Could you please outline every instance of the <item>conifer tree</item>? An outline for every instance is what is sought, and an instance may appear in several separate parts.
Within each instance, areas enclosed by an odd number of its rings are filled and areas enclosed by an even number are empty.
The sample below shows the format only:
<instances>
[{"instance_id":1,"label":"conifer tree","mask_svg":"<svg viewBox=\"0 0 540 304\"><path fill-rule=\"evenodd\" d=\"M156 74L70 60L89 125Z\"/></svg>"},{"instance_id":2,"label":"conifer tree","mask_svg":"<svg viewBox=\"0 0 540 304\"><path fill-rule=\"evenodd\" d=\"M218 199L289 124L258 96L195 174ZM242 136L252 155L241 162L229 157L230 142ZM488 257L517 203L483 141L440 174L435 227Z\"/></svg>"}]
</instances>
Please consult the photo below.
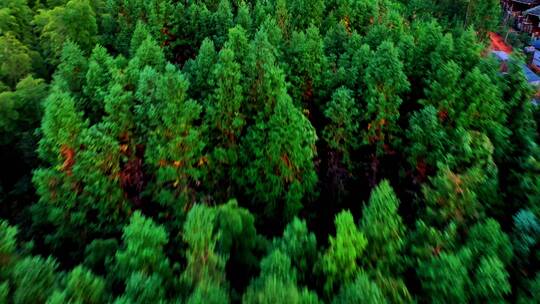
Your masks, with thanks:
<instances>
[{"instance_id":1,"label":"conifer tree","mask_svg":"<svg viewBox=\"0 0 540 304\"><path fill-rule=\"evenodd\" d=\"M364 208L360 224L360 229L368 240L365 257L369 264L379 268L384 273L391 273L395 271L399 263L399 257L404 246L405 238L405 227L398 212L399 205L399 201L388 181L384 180L372 191L369 202Z\"/></svg>"},{"instance_id":2,"label":"conifer tree","mask_svg":"<svg viewBox=\"0 0 540 304\"><path fill-rule=\"evenodd\" d=\"M213 29L214 35L213 40L218 48L222 47L227 37L228 30L233 27L234 23L234 16L232 10L231 4L229 0L220 0L216 11L212 17L212 23L215 28Z\"/></svg>"},{"instance_id":3,"label":"conifer tree","mask_svg":"<svg viewBox=\"0 0 540 304\"><path fill-rule=\"evenodd\" d=\"M50 245L61 247L62 242L57 239L66 238L81 241L81 232L86 230L87 226L82 221L81 217L86 210L77 204L77 198L81 187L73 174L73 167L78 159L78 152L82 143L81 135L87 127L87 123L83 121L82 114L75 107L75 101L69 94L59 92L56 87L46 101L46 105L41 127L42 137L39 143L38 154L48 167L38 169L34 171L33 180L40 201L32 208L38 221L52 224L55 228L49 237ZM75 237L75 231L79 232Z\"/></svg>"},{"instance_id":4,"label":"conifer tree","mask_svg":"<svg viewBox=\"0 0 540 304\"><path fill-rule=\"evenodd\" d=\"M480 169L472 169L464 174L457 174L444 167L439 169L439 171L436 176L431 179L431 187L424 185L423 192L426 201L428 218L432 221L432 223L441 227L448 225L451 221L455 221L460 224L464 224L468 221L481 217L483 210L481 205L478 200L477 191L478 187L482 182L482 177Z\"/></svg>"},{"instance_id":5,"label":"conifer tree","mask_svg":"<svg viewBox=\"0 0 540 304\"><path fill-rule=\"evenodd\" d=\"M354 280L360 269L359 260L362 256L368 243L363 233L356 227L352 214L348 211L343 211L335 217L336 233L335 237L330 236L329 239L330 246L320 260L320 267L326 278L324 289L327 294L331 294L335 288Z\"/></svg>"},{"instance_id":6,"label":"conifer tree","mask_svg":"<svg viewBox=\"0 0 540 304\"><path fill-rule=\"evenodd\" d=\"M241 0L239 4L238 3L238 8L235 20L235 24L239 25L248 32L251 32L253 25L253 17L250 8L249 4L242 0Z\"/></svg>"},{"instance_id":7,"label":"conifer tree","mask_svg":"<svg viewBox=\"0 0 540 304\"><path fill-rule=\"evenodd\" d=\"M52 293L56 283L58 264L54 259L50 258L45 259L41 257L27 257L17 262L13 269L11 280L13 287L13 303L19 304L44 303Z\"/></svg>"},{"instance_id":8,"label":"conifer tree","mask_svg":"<svg viewBox=\"0 0 540 304\"><path fill-rule=\"evenodd\" d=\"M353 303L363 303L380 304L387 303L387 301L382 293L376 284L371 281L368 276L364 272L360 272L356 277L354 281L343 286L342 287L337 295L333 300L332 303L336 304Z\"/></svg>"},{"instance_id":9,"label":"conifer tree","mask_svg":"<svg viewBox=\"0 0 540 304\"><path fill-rule=\"evenodd\" d=\"M127 286L132 286L129 284L140 284L141 277L151 277L147 280L160 280L161 284L169 285L172 273L171 270L171 265L163 250L168 241L168 235L164 228L155 224L152 220L145 217L138 211L132 215L129 225L124 228L123 233L124 248L115 254L115 262L116 277L126 280ZM142 275L138 275L139 271Z\"/></svg>"},{"instance_id":10,"label":"conifer tree","mask_svg":"<svg viewBox=\"0 0 540 304\"><path fill-rule=\"evenodd\" d=\"M303 101L302 106L310 108L317 92L321 85L321 75L326 63L322 38L317 27L311 26L304 32L293 32L291 38L290 45L287 49L287 56L285 57L288 61L290 71L286 72L292 85L291 92L291 96L296 103Z\"/></svg>"},{"instance_id":11,"label":"conifer tree","mask_svg":"<svg viewBox=\"0 0 540 304\"><path fill-rule=\"evenodd\" d=\"M398 53L395 47L391 42L385 41L379 46L374 54L373 58L368 64L366 72L366 80L367 90L365 97L367 103L366 112L363 118L369 123L365 128L367 142L375 145L377 155L384 155L386 152L396 148L399 141L399 130L397 123L400 116L399 109L402 102L400 95L409 89L409 83L403 71L403 63L400 61Z\"/></svg>"},{"instance_id":12,"label":"conifer tree","mask_svg":"<svg viewBox=\"0 0 540 304\"><path fill-rule=\"evenodd\" d=\"M470 229L466 244L467 248L471 250L472 254L477 256L496 257L501 261L504 266L509 265L513 256L513 248L509 237L502 230L499 223L493 219L489 218L484 221L476 224Z\"/></svg>"},{"instance_id":13,"label":"conifer tree","mask_svg":"<svg viewBox=\"0 0 540 304\"><path fill-rule=\"evenodd\" d=\"M276 249L261 261L261 275L253 281L246 292L243 297L243 303L256 303L265 304L286 302L298 304L303 303L319 303L317 295L306 288L300 289L296 284L296 275L295 271L291 271L291 262L288 256Z\"/></svg>"},{"instance_id":14,"label":"conifer tree","mask_svg":"<svg viewBox=\"0 0 540 304\"><path fill-rule=\"evenodd\" d=\"M16 227L11 227L5 220L0 220L0 255L3 257L0 261L0 278L6 278L7 274L8 267L14 260L17 247L17 239L16 239L18 231Z\"/></svg>"},{"instance_id":15,"label":"conifer tree","mask_svg":"<svg viewBox=\"0 0 540 304\"><path fill-rule=\"evenodd\" d=\"M104 100L109 88L108 89L112 76L112 71L113 66L112 57L108 55L107 50L98 44L93 50L88 62L88 70L86 74L86 80L83 89L84 94L86 98L84 106L84 111L91 121L95 122L99 120L104 113Z\"/></svg>"},{"instance_id":16,"label":"conifer tree","mask_svg":"<svg viewBox=\"0 0 540 304\"><path fill-rule=\"evenodd\" d=\"M413 114L409 121L409 129L407 133L407 137L410 142L407 150L408 154L408 160L411 166L415 167L420 174L425 176L428 169L434 170L438 162L444 159L448 150L449 142L447 133L442 124L437 111L435 107L430 105Z\"/></svg>"},{"instance_id":17,"label":"conifer tree","mask_svg":"<svg viewBox=\"0 0 540 304\"><path fill-rule=\"evenodd\" d=\"M243 140L240 158L242 169L235 174L237 182L246 193L252 197L255 208L263 210L266 214L278 216L285 222L289 221L302 207L303 198L312 194L317 181L313 161L315 154L315 142L317 138L313 127L304 115L293 106L289 96L283 92L278 98L276 106L268 121L263 118L249 129Z\"/></svg>"},{"instance_id":18,"label":"conifer tree","mask_svg":"<svg viewBox=\"0 0 540 304\"><path fill-rule=\"evenodd\" d=\"M62 291L57 291L51 295L47 303L62 303L71 302L85 304L95 304L102 303L106 298L105 281L101 278L96 276L87 269L81 266L76 266L68 275L66 279L66 288Z\"/></svg>"},{"instance_id":19,"label":"conifer tree","mask_svg":"<svg viewBox=\"0 0 540 304\"><path fill-rule=\"evenodd\" d=\"M85 83L85 79L88 68L88 61L77 44L68 40L64 45L60 58L61 62L58 66L57 72L55 74L57 85L63 90L70 92L76 96L82 95L83 90L83 86ZM82 106L79 110L83 110Z\"/></svg>"},{"instance_id":20,"label":"conifer tree","mask_svg":"<svg viewBox=\"0 0 540 304\"><path fill-rule=\"evenodd\" d=\"M235 55L232 50L225 48L220 51L219 55L219 59L213 70L213 77L215 78L216 88L213 93L209 98L208 112L205 118L205 125L209 130L209 137L215 139L211 142L213 149L211 153L213 172L214 170L212 187L217 187L218 183L227 193L232 185L231 180L231 170L237 165L239 144L243 130L246 124L244 90L243 86L241 85L242 77L240 70L240 66L235 60ZM214 190L218 195L220 191Z\"/></svg>"},{"instance_id":21,"label":"conifer tree","mask_svg":"<svg viewBox=\"0 0 540 304\"><path fill-rule=\"evenodd\" d=\"M339 152L343 158L343 162L351 172L353 170L351 155L360 146L359 137L359 127L360 112L353 96L353 92L345 87L342 87L335 91L330 102L328 103L324 113L330 122L323 130L323 137L327 142L331 148Z\"/></svg>"},{"instance_id":22,"label":"conifer tree","mask_svg":"<svg viewBox=\"0 0 540 304\"><path fill-rule=\"evenodd\" d=\"M184 226L184 232L183 236L184 240L189 246L186 253L187 259L187 267L183 275L188 282L195 286L209 282L219 285L224 286L225 279L223 271L225 267L226 259L217 252L218 236L215 235L214 230L216 218L216 214L215 210L202 205L195 205L188 214Z\"/></svg>"},{"instance_id":23,"label":"conifer tree","mask_svg":"<svg viewBox=\"0 0 540 304\"><path fill-rule=\"evenodd\" d=\"M291 262L297 271L298 282L306 282L309 278L313 271L313 268L317 259L317 241L314 233L308 231L308 228L305 220L301 220L296 217L284 228L283 236L279 239L274 240L274 247L288 256L291 260Z\"/></svg>"},{"instance_id":24,"label":"conifer tree","mask_svg":"<svg viewBox=\"0 0 540 304\"><path fill-rule=\"evenodd\" d=\"M165 73L156 79L156 86L154 91L156 104L150 105L145 105L146 117L149 126L155 125L155 129L149 130L148 144L145 153L145 162L152 167L156 175L155 183L152 187L156 201L172 210L174 216L183 217L183 208L189 208L189 204L195 201L195 193L194 188L198 187L203 174L207 159L202 153L205 144L195 123L201 112L201 107L195 101L188 99L187 93L188 89L188 83L181 72L171 65L167 65Z\"/></svg>"},{"instance_id":25,"label":"conifer tree","mask_svg":"<svg viewBox=\"0 0 540 304\"><path fill-rule=\"evenodd\" d=\"M504 297L510 293L511 289L509 281L509 275L505 269L503 263L497 258L484 257L480 262L480 264L475 274L475 284L472 293L476 300L480 302L485 301L489 301L493 303L506 303Z\"/></svg>"},{"instance_id":26,"label":"conifer tree","mask_svg":"<svg viewBox=\"0 0 540 304\"><path fill-rule=\"evenodd\" d=\"M187 62L183 70L187 75L190 85L190 96L196 99L205 99L211 90L212 87L211 82L212 69L218 58L213 41L206 38L202 43L196 58Z\"/></svg>"},{"instance_id":27,"label":"conifer tree","mask_svg":"<svg viewBox=\"0 0 540 304\"><path fill-rule=\"evenodd\" d=\"M166 300L165 293L164 283L167 283L157 274L152 274L150 275L143 272L133 272L130 276L126 283L125 291L123 295L115 300L114 304L127 304L162 303Z\"/></svg>"},{"instance_id":28,"label":"conifer tree","mask_svg":"<svg viewBox=\"0 0 540 304\"><path fill-rule=\"evenodd\" d=\"M469 279L466 266L458 255L442 253L438 256L432 257L430 261L421 264L418 273L420 277L422 286L427 300L433 303L458 303L468 301L467 287L469 283Z\"/></svg>"}]
</instances>

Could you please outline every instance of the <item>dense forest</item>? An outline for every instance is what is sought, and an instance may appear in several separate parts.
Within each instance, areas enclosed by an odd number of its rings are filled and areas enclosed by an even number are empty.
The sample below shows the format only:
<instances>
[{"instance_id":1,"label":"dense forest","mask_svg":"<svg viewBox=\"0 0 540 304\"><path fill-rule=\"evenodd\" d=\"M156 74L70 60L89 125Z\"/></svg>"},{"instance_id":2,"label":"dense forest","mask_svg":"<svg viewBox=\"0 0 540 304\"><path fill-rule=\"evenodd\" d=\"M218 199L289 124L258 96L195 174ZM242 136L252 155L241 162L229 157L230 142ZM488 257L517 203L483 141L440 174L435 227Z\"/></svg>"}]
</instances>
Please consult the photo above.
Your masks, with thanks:
<instances>
[{"instance_id":1,"label":"dense forest","mask_svg":"<svg viewBox=\"0 0 540 304\"><path fill-rule=\"evenodd\" d=\"M523 56L513 55L504 74L488 49L488 33L501 25L500 1L496 0L0 0L0 303L191 303L540 303L540 109L532 103L534 92L522 73Z\"/></svg>"}]
</instances>

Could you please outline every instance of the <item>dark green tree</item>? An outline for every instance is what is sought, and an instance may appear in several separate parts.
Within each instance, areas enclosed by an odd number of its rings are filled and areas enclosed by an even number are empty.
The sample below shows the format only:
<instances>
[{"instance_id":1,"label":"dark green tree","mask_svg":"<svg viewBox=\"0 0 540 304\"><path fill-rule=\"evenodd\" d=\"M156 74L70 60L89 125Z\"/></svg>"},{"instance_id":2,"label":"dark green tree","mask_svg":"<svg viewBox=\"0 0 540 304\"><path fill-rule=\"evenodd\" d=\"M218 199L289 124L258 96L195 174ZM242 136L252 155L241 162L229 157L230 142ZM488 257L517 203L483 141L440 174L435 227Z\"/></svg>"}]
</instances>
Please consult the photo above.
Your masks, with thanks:
<instances>
[{"instance_id":1,"label":"dark green tree","mask_svg":"<svg viewBox=\"0 0 540 304\"><path fill-rule=\"evenodd\" d=\"M53 292L57 278L58 263L51 257L45 259L41 257L27 257L17 262L13 269L11 280L13 287L13 303L19 304L34 303L45 303L45 302Z\"/></svg>"},{"instance_id":2,"label":"dark green tree","mask_svg":"<svg viewBox=\"0 0 540 304\"><path fill-rule=\"evenodd\" d=\"M399 139L399 128L397 124L400 114L399 109L402 102L401 94L405 92L409 89L409 83L406 76L403 71L403 64L399 58L399 54L392 42L384 41L377 49L372 59L368 64L365 81L367 88L365 96L367 104L364 120L369 123L365 127L365 138L366 142L375 146L377 155L382 155L398 147Z\"/></svg>"}]
</instances>

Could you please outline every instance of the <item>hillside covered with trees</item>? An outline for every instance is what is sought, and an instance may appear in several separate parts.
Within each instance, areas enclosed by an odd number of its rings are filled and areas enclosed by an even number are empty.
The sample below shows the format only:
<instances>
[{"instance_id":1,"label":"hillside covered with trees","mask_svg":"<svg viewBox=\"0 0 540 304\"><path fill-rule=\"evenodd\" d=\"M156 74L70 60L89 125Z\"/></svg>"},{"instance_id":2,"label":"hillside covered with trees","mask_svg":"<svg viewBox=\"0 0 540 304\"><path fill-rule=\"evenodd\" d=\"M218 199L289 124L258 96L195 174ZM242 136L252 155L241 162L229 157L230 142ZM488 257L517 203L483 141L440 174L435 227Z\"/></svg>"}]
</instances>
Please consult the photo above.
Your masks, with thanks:
<instances>
[{"instance_id":1,"label":"hillside covered with trees","mask_svg":"<svg viewBox=\"0 0 540 304\"><path fill-rule=\"evenodd\" d=\"M540 303L540 110L531 102L535 94L522 73L523 58L514 55L505 74L488 50L487 34L500 24L501 8L497 0L8 0L0 2L0 303L30 304L165 303Z\"/></svg>"}]
</instances>

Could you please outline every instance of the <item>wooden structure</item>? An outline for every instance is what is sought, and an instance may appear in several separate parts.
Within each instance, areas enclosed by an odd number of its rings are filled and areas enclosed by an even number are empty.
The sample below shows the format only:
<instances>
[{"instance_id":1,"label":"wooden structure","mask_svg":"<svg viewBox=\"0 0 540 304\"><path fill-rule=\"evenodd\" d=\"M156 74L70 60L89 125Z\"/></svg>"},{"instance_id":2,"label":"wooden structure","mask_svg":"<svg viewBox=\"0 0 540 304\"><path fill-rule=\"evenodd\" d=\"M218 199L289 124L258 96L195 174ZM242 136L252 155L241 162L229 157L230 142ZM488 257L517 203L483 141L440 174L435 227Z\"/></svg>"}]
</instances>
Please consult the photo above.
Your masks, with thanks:
<instances>
[{"instance_id":1,"label":"wooden structure","mask_svg":"<svg viewBox=\"0 0 540 304\"><path fill-rule=\"evenodd\" d=\"M514 24L512 25L519 30L525 32L532 34L536 34L540 35L539 23L536 16L526 14L527 11L530 11L540 5L540 0L502 0L501 3L505 16L506 21L513 20Z\"/></svg>"},{"instance_id":2,"label":"wooden structure","mask_svg":"<svg viewBox=\"0 0 540 304\"><path fill-rule=\"evenodd\" d=\"M523 14L524 18L523 27L523 31L529 33L530 33L533 38L537 38L540 37L540 6L537 6L525 11Z\"/></svg>"}]
</instances>

